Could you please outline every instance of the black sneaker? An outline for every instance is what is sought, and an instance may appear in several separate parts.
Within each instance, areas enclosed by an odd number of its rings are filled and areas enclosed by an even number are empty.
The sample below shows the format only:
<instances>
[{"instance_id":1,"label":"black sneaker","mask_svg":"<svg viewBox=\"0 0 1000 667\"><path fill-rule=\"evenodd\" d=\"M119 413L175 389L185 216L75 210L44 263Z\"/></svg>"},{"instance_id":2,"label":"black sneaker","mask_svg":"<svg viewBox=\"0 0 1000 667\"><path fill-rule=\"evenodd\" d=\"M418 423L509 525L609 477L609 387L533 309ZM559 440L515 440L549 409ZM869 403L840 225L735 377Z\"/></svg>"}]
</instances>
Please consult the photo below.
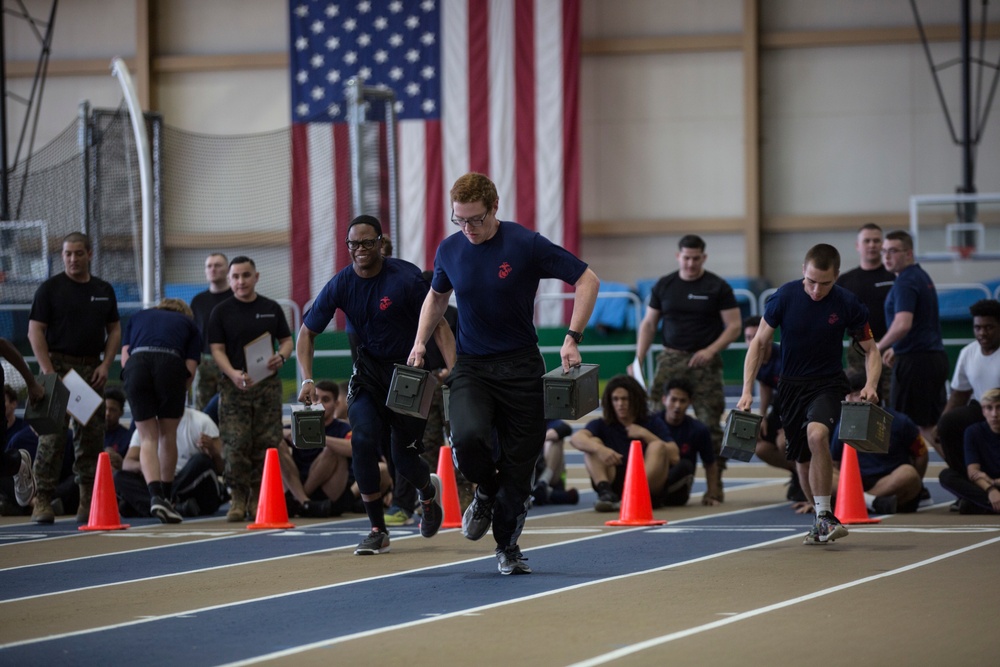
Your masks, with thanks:
<instances>
[{"instance_id":1,"label":"black sneaker","mask_svg":"<svg viewBox=\"0 0 1000 667\"><path fill-rule=\"evenodd\" d=\"M552 491L547 483L543 481L539 481L534 487L531 493L533 504L539 506L544 505L549 503L549 499Z\"/></svg>"},{"instance_id":2,"label":"black sneaker","mask_svg":"<svg viewBox=\"0 0 1000 667\"><path fill-rule=\"evenodd\" d=\"M895 495L890 495L888 496L879 496L874 498L871 509L877 514L894 514L897 510L897 499Z\"/></svg>"},{"instance_id":3,"label":"black sneaker","mask_svg":"<svg viewBox=\"0 0 1000 667\"><path fill-rule=\"evenodd\" d=\"M926 486L923 486L918 496L918 508L928 507L932 506L934 502L930 493Z\"/></svg>"},{"instance_id":4,"label":"black sneaker","mask_svg":"<svg viewBox=\"0 0 1000 667\"><path fill-rule=\"evenodd\" d=\"M498 561L498 570L502 575L521 574L528 574L532 573L531 568L524 562L527 560L522 554L517 544L506 547L498 547L495 552L496 557Z\"/></svg>"},{"instance_id":5,"label":"black sneaker","mask_svg":"<svg viewBox=\"0 0 1000 667\"><path fill-rule=\"evenodd\" d=\"M793 502L803 502L807 501L799 480L797 472L792 471L788 489L786 495L786 500Z\"/></svg>"},{"instance_id":6,"label":"black sneaker","mask_svg":"<svg viewBox=\"0 0 1000 667\"><path fill-rule=\"evenodd\" d=\"M355 555L374 555L386 553L390 552L390 542L388 533L382 532L374 527L368 535L358 546L355 550Z\"/></svg>"},{"instance_id":7,"label":"black sneaker","mask_svg":"<svg viewBox=\"0 0 1000 667\"><path fill-rule=\"evenodd\" d=\"M443 521L442 492L442 488L440 479L438 475L431 473L430 480L435 492L434 497L426 500L421 500L422 511L422 518L420 522L420 531L422 536L426 538L433 537L438 531Z\"/></svg>"},{"instance_id":8,"label":"black sneaker","mask_svg":"<svg viewBox=\"0 0 1000 667\"><path fill-rule=\"evenodd\" d=\"M150 514L158 519L163 523L177 524L183 522L183 517L176 511L170 502L158 496L154 496L151 500L150 510Z\"/></svg>"},{"instance_id":9,"label":"black sneaker","mask_svg":"<svg viewBox=\"0 0 1000 667\"><path fill-rule=\"evenodd\" d=\"M618 495L612 491L608 490L599 493L598 499L596 501L594 507L595 511L600 512L609 512L618 511L620 508L620 499Z\"/></svg>"},{"instance_id":10,"label":"black sneaker","mask_svg":"<svg viewBox=\"0 0 1000 667\"><path fill-rule=\"evenodd\" d=\"M469 540L479 540L484 536L491 526L495 501L495 497L489 498L482 498L477 490L473 495L473 499L463 515L462 526L463 535Z\"/></svg>"}]
</instances>

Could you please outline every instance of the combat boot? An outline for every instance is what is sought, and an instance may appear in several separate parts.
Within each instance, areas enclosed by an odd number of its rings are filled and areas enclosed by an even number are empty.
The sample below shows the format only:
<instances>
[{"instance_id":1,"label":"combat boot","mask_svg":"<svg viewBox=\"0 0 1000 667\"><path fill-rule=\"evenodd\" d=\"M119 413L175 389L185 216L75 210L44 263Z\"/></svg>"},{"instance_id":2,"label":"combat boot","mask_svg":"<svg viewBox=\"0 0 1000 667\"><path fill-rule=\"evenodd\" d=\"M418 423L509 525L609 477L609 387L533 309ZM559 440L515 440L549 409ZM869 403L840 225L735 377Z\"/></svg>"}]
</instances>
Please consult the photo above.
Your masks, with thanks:
<instances>
[{"instance_id":1,"label":"combat boot","mask_svg":"<svg viewBox=\"0 0 1000 667\"><path fill-rule=\"evenodd\" d=\"M251 490L247 504L247 514L251 520L255 520L257 514L259 501L257 492Z\"/></svg>"},{"instance_id":2,"label":"combat boot","mask_svg":"<svg viewBox=\"0 0 1000 667\"><path fill-rule=\"evenodd\" d=\"M247 495L244 489L232 488L231 492L230 507L225 518L229 522L240 522L245 519L247 512Z\"/></svg>"},{"instance_id":3,"label":"combat boot","mask_svg":"<svg viewBox=\"0 0 1000 667\"><path fill-rule=\"evenodd\" d=\"M79 484L80 498L76 519L77 523L89 523L91 502L94 487L90 484Z\"/></svg>"},{"instance_id":4,"label":"combat boot","mask_svg":"<svg viewBox=\"0 0 1000 667\"><path fill-rule=\"evenodd\" d=\"M32 522L39 524L50 524L54 523L55 515L51 502L51 497L49 493L37 491L33 501L34 506L31 518Z\"/></svg>"}]
</instances>

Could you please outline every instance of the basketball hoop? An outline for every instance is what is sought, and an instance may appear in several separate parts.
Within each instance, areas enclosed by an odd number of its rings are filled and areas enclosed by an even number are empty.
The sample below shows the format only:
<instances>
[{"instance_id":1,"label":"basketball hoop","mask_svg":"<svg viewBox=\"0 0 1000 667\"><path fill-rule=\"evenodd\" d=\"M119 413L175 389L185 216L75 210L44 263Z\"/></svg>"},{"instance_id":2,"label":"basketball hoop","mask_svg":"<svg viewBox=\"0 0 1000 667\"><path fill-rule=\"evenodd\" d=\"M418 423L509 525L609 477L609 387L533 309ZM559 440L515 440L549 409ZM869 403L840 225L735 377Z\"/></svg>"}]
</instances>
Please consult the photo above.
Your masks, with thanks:
<instances>
[{"instance_id":1,"label":"basketball hoop","mask_svg":"<svg viewBox=\"0 0 1000 667\"><path fill-rule=\"evenodd\" d=\"M976 246L958 246L956 247L951 247L950 249L953 253L957 253L960 259L965 260L969 259L976 251Z\"/></svg>"}]
</instances>

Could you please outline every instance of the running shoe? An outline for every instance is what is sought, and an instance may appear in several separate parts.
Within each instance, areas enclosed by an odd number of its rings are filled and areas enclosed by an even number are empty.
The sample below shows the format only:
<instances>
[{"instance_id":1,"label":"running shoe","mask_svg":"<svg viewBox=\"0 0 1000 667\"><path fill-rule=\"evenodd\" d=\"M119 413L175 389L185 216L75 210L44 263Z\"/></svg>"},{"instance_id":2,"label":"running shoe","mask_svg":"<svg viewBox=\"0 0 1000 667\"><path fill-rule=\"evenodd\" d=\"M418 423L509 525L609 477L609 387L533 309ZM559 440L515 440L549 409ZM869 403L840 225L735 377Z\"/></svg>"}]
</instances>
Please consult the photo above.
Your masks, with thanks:
<instances>
[{"instance_id":1,"label":"running shoe","mask_svg":"<svg viewBox=\"0 0 1000 667\"><path fill-rule=\"evenodd\" d=\"M438 532L443 520L443 508L441 499L442 493L442 488L440 479L437 474L431 473L430 480L435 492L432 498L425 500L421 500L422 512L422 518L420 522L420 531L422 536L426 538L432 537Z\"/></svg>"},{"instance_id":2,"label":"running shoe","mask_svg":"<svg viewBox=\"0 0 1000 667\"><path fill-rule=\"evenodd\" d=\"M386 525L397 526L412 525L414 522L412 515L405 510L393 504L385 513L385 519Z\"/></svg>"},{"instance_id":3,"label":"running shoe","mask_svg":"<svg viewBox=\"0 0 1000 667\"><path fill-rule=\"evenodd\" d=\"M170 502L158 496L154 496L151 500L150 510L150 514L158 519L163 523L167 523L172 524L181 523L183 519L182 515L178 513Z\"/></svg>"},{"instance_id":4,"label":"running shoe","mask_svg":"<svg viewBox=\"0 0 1000 667\"><path fill-rule=\"evenodd\" d=\"M473 499L463 515L462 528L463 535L469 540L479 540L486 534L492 523L495 498L483 498L477 490L473 495Z\"/></svg>"},{"instance_id":5,"label":"running shoe","mask_svg":"<svg viewBox=\"0 0 1000 667\"><path fill-rule=\"evenodd\" d=\"M612 491L607 490L600 493L597 500L595 502L594 509L598 512L609 512L618 511L620 508L620 499L618 495Z\"/></svg>"},{"instance_id":6,"label":"running shoe","mask_svg":"<svg viewBox=\"0 0 1000 667\"><path fill-rule=\"evenodd\" d=\"M35 490L36 486L32 468L32 461L30 453L23 449L19 450L20 462L20 466L18 471L14 477L14 491L15 499L20 506L28 506L35 495Z\"/></svg>"},{"instance_id":7,"label":"running shoe","mask_svg":"<svg viewBox=\"0 0 1000 667\"><path fill-rule=\"evenodd\" d=\"M527 560L522 554L517 544L506 547L497 547L495 554L498 561L498 570L503 575L511 575L530 574L533 570L524 562Z\"/></svg>"},{"instance_id":8,"label":"running shoe","mask_svg":"<svg viewBox=\"0 0 1000 667\"><path fill-rule=\"evenodd\" d=\"M390 545L389 534L378 530L374 526L368 535L358 546L355 550L355 555L376 555L390 552Z\"/></svg>"},{"instance_id":9,"label":"running shoe","mask_svg":"<svg viewBox=\"0 0 1000 667\"><path fill-rule=\"evenodd\" d=\"M804 540L804 544L811 545L826 544L848 535L848 531L831 512L823 512L817 516L816 521Z\"/></svg>"}]
</instances>

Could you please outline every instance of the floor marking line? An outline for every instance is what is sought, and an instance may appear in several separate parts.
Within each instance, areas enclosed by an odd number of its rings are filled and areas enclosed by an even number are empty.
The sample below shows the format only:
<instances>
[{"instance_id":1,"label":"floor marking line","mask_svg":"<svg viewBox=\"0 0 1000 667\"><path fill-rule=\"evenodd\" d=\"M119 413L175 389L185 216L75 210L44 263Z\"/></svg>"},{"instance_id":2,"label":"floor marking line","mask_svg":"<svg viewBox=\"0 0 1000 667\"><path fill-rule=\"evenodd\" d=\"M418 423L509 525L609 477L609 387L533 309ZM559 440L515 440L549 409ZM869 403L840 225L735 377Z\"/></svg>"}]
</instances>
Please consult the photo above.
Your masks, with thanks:
<instances>
[{"instance_id":1,"label":"floor marking line","mask_svg":"<svg viewBox=\"0 0 1000 667\"><path fill-rule=\"evenodd\" d=\"M897 575L947 559L1000 541L1000 536L983 542L958 549L892 570L852 581L829 588L773 604L716 621L648 640L579 662L572 664L568 667L595 667L660 645L722 627L734 623L862 585L884 578Z\"/></svg>"}]
</instances>

